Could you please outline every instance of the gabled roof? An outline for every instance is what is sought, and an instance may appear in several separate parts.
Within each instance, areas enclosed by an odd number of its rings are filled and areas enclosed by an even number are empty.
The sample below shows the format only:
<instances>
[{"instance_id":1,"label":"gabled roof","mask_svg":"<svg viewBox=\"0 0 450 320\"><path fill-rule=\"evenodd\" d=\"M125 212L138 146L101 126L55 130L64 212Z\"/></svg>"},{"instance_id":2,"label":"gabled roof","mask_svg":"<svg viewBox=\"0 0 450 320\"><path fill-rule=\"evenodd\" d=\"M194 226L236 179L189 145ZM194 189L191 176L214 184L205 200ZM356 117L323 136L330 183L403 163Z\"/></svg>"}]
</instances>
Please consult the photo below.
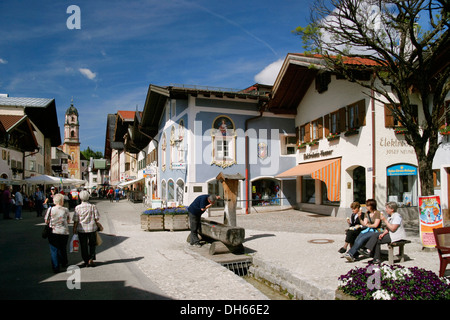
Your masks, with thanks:
<instances>
[{"instance_id":1,"label":"gabled roof","mask_svg":"<svg viewBox=\"0 0 450 320\"><path fill-rule=\"evenodd\" d=\"M327 70L323 56L317 54L313 55L296 53L289 53L286 57L274 84L272 93L272 97L269 103L268 110L275 113L296 114L298 105L301 101L318 74ZM370 59L358 57L343 57L343 62L350 66L355 66L356 70L358 66L373 67L379 65L378 62Z\"/></svg>"},{"instance_id":2,"label":"gabled roof","mask_svg":"<svg viewBox=\"0 0 450 320\"><path fill-rule=\"evenodd\" d=\"M36 98L12 97L6 97L0 96L0 107L8 107L23 108L24 112L43 134L46 138L50 138L51 142L51 146L56 147L61 144L61 138L60 129L58 123L56 107L54 99Z\"/></svg>"},{"instance_id":3,"label":"gabled roof","mask_svg":"<svg viewBox=\"0 0 450 320\"><path fill-rule=\"evenodd\" d=\"M38 144L35 136L33 128L29 119L26 115L21 116L19 115L0 115L0 127L4 128L4 132L0 140L6 145L12 144L16 147L23 151L34 151L38 148ZM7 141L5 133L8 133L8 139Z\"/></svg>"}]
</instances>

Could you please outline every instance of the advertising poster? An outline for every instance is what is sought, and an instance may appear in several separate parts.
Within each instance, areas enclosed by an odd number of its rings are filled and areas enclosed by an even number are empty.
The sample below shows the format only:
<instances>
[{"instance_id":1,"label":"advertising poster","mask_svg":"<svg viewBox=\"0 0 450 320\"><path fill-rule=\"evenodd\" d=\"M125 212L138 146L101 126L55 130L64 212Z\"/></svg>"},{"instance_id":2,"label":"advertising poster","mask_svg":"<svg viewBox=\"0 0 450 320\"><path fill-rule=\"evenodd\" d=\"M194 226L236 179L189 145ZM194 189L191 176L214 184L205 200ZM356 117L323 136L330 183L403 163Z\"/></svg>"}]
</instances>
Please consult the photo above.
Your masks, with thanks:
<instances>
[{"instance_id":1,"label":"advertising poster","mask_svg":"<svg viewBox=\"0 0 450 320\"><path fill-rule=\"evenodd\" d=\"M439 196L426 196L424 197L419 197L419 211L420 233L421 240L423 247L434 248L436 244L433 233L433 228L439 228L444 227L442 214L440 200Z\"/></svg>"}]
</instances>

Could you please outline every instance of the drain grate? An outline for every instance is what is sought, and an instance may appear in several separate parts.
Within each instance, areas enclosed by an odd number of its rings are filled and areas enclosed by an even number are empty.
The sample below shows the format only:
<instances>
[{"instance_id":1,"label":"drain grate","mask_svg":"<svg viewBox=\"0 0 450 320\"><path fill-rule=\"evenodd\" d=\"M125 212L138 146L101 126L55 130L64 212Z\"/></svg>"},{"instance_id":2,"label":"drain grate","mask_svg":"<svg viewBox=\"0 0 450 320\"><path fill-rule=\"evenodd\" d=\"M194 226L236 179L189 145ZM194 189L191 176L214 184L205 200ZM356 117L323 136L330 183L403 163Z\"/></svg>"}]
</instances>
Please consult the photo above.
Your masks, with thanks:
<instances>
[{"instance_id":1,"label":"drain grate","mask_svg":"<svg viewBox=\"0 0 450 320\"><path fill-rule=\"evenodd\" d=\"M252 261L250 260L245 260L243 261L227 262L223 262L220 264L224 267L225 267L239 276L245 276L248 274L248 270L252 263Z\"/></svg>"}]
</instances>

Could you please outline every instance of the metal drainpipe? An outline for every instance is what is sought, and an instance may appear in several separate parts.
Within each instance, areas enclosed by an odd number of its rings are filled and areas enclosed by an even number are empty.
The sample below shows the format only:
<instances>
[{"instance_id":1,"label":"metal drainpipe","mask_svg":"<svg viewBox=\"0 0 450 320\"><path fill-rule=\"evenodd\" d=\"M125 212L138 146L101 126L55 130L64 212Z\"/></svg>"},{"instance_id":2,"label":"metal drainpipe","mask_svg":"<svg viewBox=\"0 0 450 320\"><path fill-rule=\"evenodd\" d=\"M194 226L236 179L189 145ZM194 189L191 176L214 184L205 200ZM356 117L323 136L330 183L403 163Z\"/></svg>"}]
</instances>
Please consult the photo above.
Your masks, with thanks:
<instances>
[{"instance_id":1,"label":"metal drainpipe","mask_svg":"<svg viewBox=\"0 0 450 320\"><path fill-rule=\"evenodd\" d=\"M246 119L245 122L245 174L246 195L246 202L245 200L246 206L246 214L250 213L249 212L249 149L248 151L249 145L249 138L247 134L248 127L248 123L251 121L255 120L262 117L263 115L263 110L262 106L260 110L260 115L250 118Z\"/></svg>"},{"instance_id":2,"label":"metal drainpipe","mask_svg":"<svg viewBox=\"0 0 450 320\"><path fill-rule=\"evenodd\" d=\"M375 144L376 140L375 133L376 132L375 127L375 105L374 90L372 87L371 91L371 95L372 121L372 199L375 199L376 176L376 168L375 170L376 162L375 156L376 154L376 148ZM375 81L375 73L373 76L373 81ZM373 83L372 86L374 85Z\"/></svg>"}]
</instances>

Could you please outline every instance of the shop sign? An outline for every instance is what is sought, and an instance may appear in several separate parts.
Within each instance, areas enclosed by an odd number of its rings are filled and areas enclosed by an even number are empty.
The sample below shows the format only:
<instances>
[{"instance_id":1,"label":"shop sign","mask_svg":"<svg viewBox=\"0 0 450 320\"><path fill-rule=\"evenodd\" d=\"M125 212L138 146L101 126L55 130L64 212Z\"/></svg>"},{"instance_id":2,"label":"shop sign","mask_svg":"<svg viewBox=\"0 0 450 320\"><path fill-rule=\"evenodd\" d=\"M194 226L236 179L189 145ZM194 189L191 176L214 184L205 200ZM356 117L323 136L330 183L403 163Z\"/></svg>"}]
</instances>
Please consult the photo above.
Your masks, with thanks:
<instances>
[{"instance_id":1,"label":"shop sign","mask_svg":"<svg viewBox=\"0 0 450 320\"><path fill-rule=\"evenodd\" d=\"M416 167L411 165L399 164L400 165L395 165L387 168L387 176L396 176L413 175L417 175L417 169Z\"/></svg>"},{"instance_id":2,"label":"shop sign","mask_svg":"<svg viewBox=\"0 0 450 320\"><path fill-rule=\"evenodd\" d=\"M423 247L434 248L436 244L435 241L433 231L434 228L439 228L444 227L442 213L439 196L424 196L419 198L419 212L420 232L420 236Z\"/></svg>"},{"instance_id":3,"label":"shop sign","mask_svg":"<svg viewBox=\"0 0 450 320\"><path fill-rule=\"evenodd\" d=\"M306 154L303 155L304 160L305 160L312 158L317 158L321 157L330 156L332 154L333 150L323 150L319 152L315 152Z\"/></svg>"},{"instance_id":4,"label":"shop sign","mask_svg":"<svg viewBox=\"0 0 450 320\"><path fill-rule=\"evenodd\" d=\"M177 163L173 162L172 164L171 162L171 169L173 169L176 170L174 169L185 170L186 168L186 163Z\"/></svg>"}]
</instances>

